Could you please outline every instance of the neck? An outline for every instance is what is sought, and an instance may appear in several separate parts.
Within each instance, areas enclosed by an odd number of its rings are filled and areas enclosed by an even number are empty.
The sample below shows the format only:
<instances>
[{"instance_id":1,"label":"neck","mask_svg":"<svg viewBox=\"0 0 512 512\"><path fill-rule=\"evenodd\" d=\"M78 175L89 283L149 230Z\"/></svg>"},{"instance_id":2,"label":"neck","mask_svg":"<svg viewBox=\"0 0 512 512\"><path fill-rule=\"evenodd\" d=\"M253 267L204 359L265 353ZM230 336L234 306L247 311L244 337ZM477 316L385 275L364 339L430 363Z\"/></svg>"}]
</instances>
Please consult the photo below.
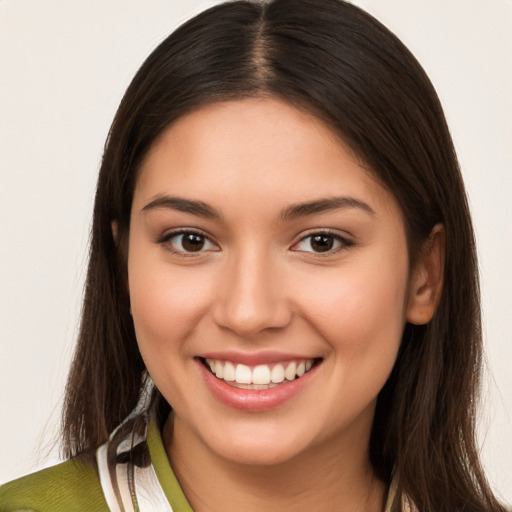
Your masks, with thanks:
<instances>
[{"instance_id":1,"label":"neck","mask_svg":"<svg viewBox=\"0 0 512 512\"><path fill-rule=\"evenodd\" d=\"M195 512L222 512L243 510L247 512L275 512L285 510L293 510L297 512L330 512L334 510L356 512L383 512L387 486L375 476L370 464L367 451L369 436L365 441L342 443L329 441L283 463L267 465L241 464L218 456L209 450L186 430L180 427L180 422L171 415L164 429L164 442L170 462L186 496ZM333 445L340 446L337 451L332 450Z\"/></svg>"}]
</instances>

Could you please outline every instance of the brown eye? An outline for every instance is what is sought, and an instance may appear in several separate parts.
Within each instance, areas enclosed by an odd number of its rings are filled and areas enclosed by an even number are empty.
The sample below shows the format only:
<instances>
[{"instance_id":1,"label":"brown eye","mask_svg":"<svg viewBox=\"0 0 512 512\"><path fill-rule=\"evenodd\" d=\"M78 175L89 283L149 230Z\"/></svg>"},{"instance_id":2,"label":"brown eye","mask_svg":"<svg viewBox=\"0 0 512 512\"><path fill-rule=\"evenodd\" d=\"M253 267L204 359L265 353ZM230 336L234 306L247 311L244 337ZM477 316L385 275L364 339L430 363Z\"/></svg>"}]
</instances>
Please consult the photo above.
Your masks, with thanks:
<instances>
[{"instance_id":1,"label":"brown eye","mask_svg":"<svg viewBox=\"0 0 512 512\"><path fill-rule=\"evenodd\" d=\"M181 244L184 250L188 252L193 252L200 251L204 247L205 243L205 237L192 233L181 235Z\"/></svg>"},{"instance_id":2,"label":"brown eye","mask_svg":"<svg viewBox=\"0 0 512 512\"><path fill-rule=\"evenodd\" d=\"M342 237L336 234L332 234L328 232L319 232L303 237L291 250L297 251L314 253L315 254L335 252L339 249L347 248L353 245L353 242Z\"/></svg>"},{"instance_id":3,"label":"brown eye","mask_svg":"<svg viewBox=\"0 0 512 512\"><path fill-rule=\"evenodd\" d=\"M204 235L196 232L177 232L169 235L161 242L171 247L172 251L178 253L197 253L207 251L218 250L218 247Z\"/></svg>"},{"instance_id":4,"label":"brown eye","mask_svg":"<svg viewBox=\"0 0 512 512\"><path fill-rule=\"evenodd\" d=\"M333 236L321 234L322 235L315 235L310 238L310 245L314 252L326 252L332 249L335 241Z\"/></svg>"}]
</instances>

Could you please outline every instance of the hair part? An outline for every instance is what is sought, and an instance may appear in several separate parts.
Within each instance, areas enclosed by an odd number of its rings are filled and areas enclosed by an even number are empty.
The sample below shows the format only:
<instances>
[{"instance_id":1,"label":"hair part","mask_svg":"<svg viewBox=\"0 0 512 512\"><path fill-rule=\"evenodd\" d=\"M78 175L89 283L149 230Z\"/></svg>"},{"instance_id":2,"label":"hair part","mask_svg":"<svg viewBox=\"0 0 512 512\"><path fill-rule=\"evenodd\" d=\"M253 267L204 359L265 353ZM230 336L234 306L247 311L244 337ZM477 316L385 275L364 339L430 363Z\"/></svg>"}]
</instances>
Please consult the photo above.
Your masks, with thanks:
<instances>
[{"instance_id":1,"label":"hair part","mask_svg":"<svg viewBox=\"0 0 512 512\"><path fill-rule=\"evenodd\" d=\"M401 511L401 501L406 495L422 512L502 510L492 495L481 468L474 434L482 358L480 307L475 243L464 187L449 131L436 92L417 60L389 30L362 10L342 0L275 0L267 2L235 1L212 7L178 28L146 60L131 83L119 107L107 139L97 187L81 326L76 350L67 385L63 423L63 449L66 457L93 450L105 441L110 433L136 405L145 374L129 310L126 264L131 205L139 167L152 144L167 126L183 115L208 103L255 97L276 97L313 114L329 125L354 152L366 167L397 198L405 221L411 267L433 227L442 222L446 231L444 290L435 316L427 326L406 325L398 358L389 379L379 396L370 446L370 459L377 474L387 482L394 476L399 487L392 511ZM169 405L162 399L159 407L162 418L169 413ZM116 221L119 239L115 243L111 226Z\"/></svg>"}]
</instances>

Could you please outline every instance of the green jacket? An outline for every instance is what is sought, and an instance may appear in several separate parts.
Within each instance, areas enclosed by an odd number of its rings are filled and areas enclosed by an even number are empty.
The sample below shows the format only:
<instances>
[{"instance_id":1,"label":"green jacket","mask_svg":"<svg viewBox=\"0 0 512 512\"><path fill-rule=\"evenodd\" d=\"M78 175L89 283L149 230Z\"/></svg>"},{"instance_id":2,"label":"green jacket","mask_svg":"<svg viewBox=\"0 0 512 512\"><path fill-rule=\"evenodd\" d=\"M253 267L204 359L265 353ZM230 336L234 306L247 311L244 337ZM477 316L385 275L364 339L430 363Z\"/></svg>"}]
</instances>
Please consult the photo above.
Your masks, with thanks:
<instances>
[{"instance_id":1,"label":"green jacket","mask_svg":"<svg viewBox=\"0 0 512 512\"><path fill-rule=\"evenodd\" d=\"M78 457L0 486L0 512L116 512L121 510L139 512L152 511L193 512L170 466L156 421L150 420L144 424L143 435L137 438L137 421L141 415L127 419L111 436L108 442L98 450L95 462ZM137 452L135 457L131 457L131 452ZM144 499L151 496L151 503ZM127 441L130 449L126 451Z\"/></svg>"}]
</instances>

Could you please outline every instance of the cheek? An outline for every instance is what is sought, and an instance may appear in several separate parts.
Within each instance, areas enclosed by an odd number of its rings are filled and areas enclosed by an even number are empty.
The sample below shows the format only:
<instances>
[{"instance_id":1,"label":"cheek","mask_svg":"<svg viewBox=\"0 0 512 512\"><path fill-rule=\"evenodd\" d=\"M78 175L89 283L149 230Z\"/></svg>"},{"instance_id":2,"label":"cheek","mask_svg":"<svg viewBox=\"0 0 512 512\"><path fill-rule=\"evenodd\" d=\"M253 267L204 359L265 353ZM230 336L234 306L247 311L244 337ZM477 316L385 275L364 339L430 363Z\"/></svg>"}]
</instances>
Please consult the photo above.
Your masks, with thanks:
<instances>
[{"instance_id":1,"label":"cheek","mask_svg":"<svg viewBox=\"0 0 512 512\"><path fill-rule=\"evenodd\" d=\"M309 319L330 343L335 346L340 355L345 358L356 357L370 350L383 352L393 347L392 353L397 349L405 323L405 301L407 282L406 264L397 264L396 268L379 265L380 268L361 265L353 269L346 268L337 276L326 276L325 281L317 281L313 293L304 294L304 310L308 312Z\"/></svg>"},{"instance_id":2,"label":"cheek","mask_svg":"<svg viewBox=\"0 0 512 512\"><path fill-rule=\"evenodd\" d=\"M137 339L142 356L148 365L154 360L158 363L159 358L164 355L183 351L184 346L181 342L194 330L207 305L206 297L208 296L207 282L191 275L186 269L174 269L171 273L168 265L159 261L145 261L134 254L129 266L129 288L132 314Z\"/></svg>"}]
</instances>

